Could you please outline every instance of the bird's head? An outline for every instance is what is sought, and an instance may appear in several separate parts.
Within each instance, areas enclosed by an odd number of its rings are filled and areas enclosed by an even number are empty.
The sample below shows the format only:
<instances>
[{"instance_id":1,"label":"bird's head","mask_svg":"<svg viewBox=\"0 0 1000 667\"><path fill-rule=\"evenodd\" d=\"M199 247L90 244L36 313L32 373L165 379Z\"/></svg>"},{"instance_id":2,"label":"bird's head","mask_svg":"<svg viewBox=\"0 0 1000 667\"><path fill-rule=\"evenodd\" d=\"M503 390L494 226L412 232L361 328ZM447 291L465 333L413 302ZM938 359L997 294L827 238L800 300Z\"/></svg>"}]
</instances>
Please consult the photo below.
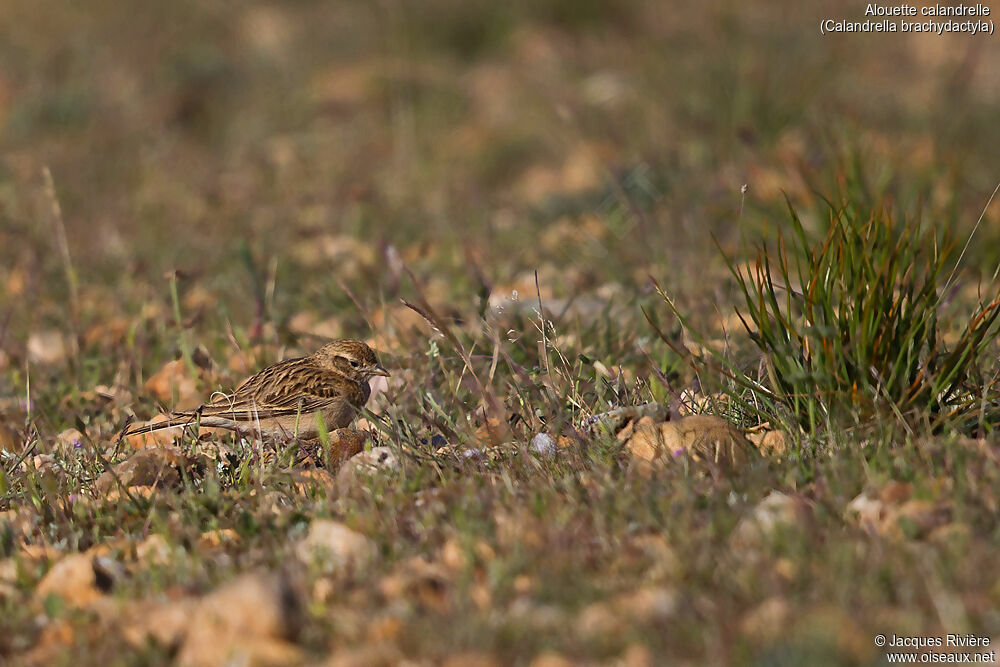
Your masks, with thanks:
<instances>
[{"instance_id":1,"label":"bird's head","mask_svg":"<svg viewBox=\"0 0 1000 667\"><path fill-rule=\"evenodd\" d=\"M365 382L373 376L387 376L391 375L379 362L375 352L365 343L357 340L343 339L326 344L313 355L322 365L343 375L357 382Z\"/></svg>"}]
</instances>

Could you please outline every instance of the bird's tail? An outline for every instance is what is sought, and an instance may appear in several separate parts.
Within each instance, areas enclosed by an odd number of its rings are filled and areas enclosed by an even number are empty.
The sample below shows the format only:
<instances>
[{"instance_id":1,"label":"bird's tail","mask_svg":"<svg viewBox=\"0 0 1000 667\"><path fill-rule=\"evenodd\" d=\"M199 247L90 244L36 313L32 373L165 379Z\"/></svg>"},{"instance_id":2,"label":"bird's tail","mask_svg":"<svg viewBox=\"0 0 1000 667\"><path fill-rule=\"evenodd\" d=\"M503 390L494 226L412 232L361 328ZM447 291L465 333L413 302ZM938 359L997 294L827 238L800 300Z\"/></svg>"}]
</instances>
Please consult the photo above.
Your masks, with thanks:
<instances>
[{"instance_id":1,"label":"bird's tail","mask_svg":"<svg viewBox=\"0 0 1000 667\"><path fill-rule=\"evenodd\" d=\"M183 412L170 414L167 420L160 422L132 426L127 422L123 428L119 440L129 436L140 434L145 434L169 428L179 428L188 426L196 422L197 413L191 413Z\"/></svg>"}]
</instances>

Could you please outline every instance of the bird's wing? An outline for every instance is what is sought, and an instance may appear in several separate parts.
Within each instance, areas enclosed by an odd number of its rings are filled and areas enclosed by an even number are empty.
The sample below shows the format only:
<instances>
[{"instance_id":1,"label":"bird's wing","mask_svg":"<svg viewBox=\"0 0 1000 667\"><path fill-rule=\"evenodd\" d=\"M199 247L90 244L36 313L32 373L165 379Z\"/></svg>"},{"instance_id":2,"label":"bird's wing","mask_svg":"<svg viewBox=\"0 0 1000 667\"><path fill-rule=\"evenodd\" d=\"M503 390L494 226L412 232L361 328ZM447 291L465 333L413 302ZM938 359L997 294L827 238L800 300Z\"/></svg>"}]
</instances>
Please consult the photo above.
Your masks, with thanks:
<instances>
[{"instance_id":1,"label":"bird's wing","mask_svg":"<svg viewBox=\"0 0 1000 667\"><path fill-rule=\"evenodd\" d=\"M304 359L291 359L271 366L241 383L232 394L219 396L211 402L202 406L198 411L203 416L219 416L239 421L307 414L329 407L332 401L341 400L355 402L357 388L343 377L320 368Z\"/></svg>"}]
</instances>

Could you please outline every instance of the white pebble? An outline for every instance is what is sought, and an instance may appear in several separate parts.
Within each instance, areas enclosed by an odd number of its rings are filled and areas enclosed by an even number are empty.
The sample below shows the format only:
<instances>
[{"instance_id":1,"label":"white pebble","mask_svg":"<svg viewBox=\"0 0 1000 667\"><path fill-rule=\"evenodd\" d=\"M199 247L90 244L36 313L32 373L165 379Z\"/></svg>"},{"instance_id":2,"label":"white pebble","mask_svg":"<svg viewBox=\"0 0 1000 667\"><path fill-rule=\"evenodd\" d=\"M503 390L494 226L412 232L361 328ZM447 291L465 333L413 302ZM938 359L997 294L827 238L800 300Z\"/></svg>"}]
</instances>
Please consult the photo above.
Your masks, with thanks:
<instances>
[{"instance_id":1,"label":"white pebble","mask_svg":"<svg viewBox=\"0 0 1000 667\"><path fill-rule=\"evenodd\" d=\"M556 440L550 435L546 433L538 433L533 438L530 445L531 451L537 455L544 457L551 457L555 455L557 448Z\"/></svg>"}]
</instances>

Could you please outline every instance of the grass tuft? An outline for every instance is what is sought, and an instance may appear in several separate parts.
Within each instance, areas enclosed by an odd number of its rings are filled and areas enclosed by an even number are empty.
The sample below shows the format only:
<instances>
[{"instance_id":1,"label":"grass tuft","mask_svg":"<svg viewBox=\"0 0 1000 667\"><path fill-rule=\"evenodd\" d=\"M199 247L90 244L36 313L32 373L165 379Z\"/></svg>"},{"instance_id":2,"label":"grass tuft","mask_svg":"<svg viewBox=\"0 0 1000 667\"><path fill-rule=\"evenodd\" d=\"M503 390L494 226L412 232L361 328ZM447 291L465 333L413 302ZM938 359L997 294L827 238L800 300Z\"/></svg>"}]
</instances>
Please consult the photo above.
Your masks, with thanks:
<instances>
[{"instance_id":1,"label":"grass tuft","mask_svg":"<svg viewBox=\"0 0 1000 667\"><path fill-rule=\"evenodd\" d=\"M979 380L986 350L996 334L1000 298L981 302L949 345L947 335L954 322L941 319L947 297L942 278L953 245L930 228L922 230L918 220L896 221L888 207L866 213L850 208L833 209L826 235L818 242L810 243L798 214L788 204L793 235L778 234L776 252L770 254L761 242L751 266L742 269L726 256L727 263L740 288L746 309L738 314L756 346L764 353L769 399L786 409L802 427L813 430L844 412L861 421L889 412L908 422L924 418L935 428L947 425L963 430L995 422L999 405L996 385ZM743 387L761 388L757 381L737 371L734 379Z\"/></svg>"}]
</instances>

